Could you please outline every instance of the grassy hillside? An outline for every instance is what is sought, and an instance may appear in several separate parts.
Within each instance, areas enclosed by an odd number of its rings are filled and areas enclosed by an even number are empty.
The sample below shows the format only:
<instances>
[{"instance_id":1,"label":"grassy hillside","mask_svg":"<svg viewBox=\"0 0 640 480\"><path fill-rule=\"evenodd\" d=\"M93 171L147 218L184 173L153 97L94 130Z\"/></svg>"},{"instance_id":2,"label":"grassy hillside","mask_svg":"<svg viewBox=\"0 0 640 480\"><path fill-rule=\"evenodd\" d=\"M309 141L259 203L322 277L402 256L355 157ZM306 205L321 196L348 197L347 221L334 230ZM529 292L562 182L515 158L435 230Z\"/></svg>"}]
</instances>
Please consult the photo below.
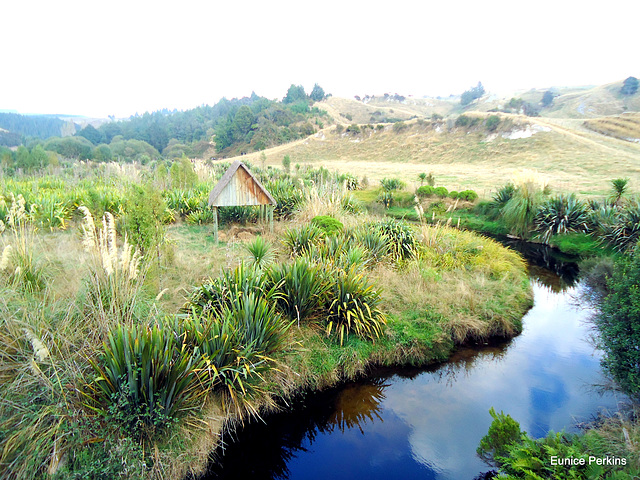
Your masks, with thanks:
<instances>
[{"instance_id":1,"label":"grassy hillside","mask_svg":"<svg viewBox=\"0 0 640 480\"><path fill-rule=\"evenodd\" d=\"M474 189L483 197L489 197L496 187L505 184L515 173L525 169L534 169L546 175L554 191L571 191L588 195L603 194L608 191L610 178L631 177L633 189L640 187L640 145L597 134L582 127L580 121L533 118L511 115L500 115L501 121L495 133L486 129L486 113L474 127L456 127L454 121L434 122L421 120L361 129L360 133L338 132L335 127L329 127L306 139L265 151L267 164L279 166L285 153L290 156L293 169L296 164L309 164L322 165L331 170L356 173L373 183L384 177L399 177L411 184L419 185L418 174L422 172L433 172L439 185L458 190ZM260 164L259 153L242 156L244 161Z\"/></svg>"},{"instance_id":2,"label":"grassy hillside","mask_svg":"<svg viewBox=\"0 0 640 480\"><path fill-rule=\"evenodd\" d=\"M585 126L592 130L602 134L629 141L640 142L640 113L627 113L620 116L600 118L585 121Z\"/></svg>"},{"instance_id":3,"label":"grassy hillside","mask_svg":"<svg viewBox=\"0 0 640 480\"><path fill-rule=\"evenodd\" d=\"M592 118L613 115L619 115L626 111L640 111L640 92L630 96L621 95L620 90L622 86L622 81L595 87L587 90L563 94L557 97L551 107L542 111L543 116L558 118Z\"/></svg>"}]
</instances>

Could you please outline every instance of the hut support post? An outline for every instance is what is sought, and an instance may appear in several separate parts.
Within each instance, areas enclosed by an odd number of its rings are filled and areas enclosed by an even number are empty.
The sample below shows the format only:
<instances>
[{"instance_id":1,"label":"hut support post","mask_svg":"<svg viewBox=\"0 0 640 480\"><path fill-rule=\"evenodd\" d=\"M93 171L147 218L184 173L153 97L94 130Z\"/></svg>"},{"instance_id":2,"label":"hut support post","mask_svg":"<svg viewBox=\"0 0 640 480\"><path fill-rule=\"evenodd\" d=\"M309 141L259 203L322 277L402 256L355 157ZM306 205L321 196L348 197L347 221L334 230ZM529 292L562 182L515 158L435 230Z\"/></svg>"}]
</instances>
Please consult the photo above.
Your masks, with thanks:
<instances>
[{"instance_id":1,"label":"hut support post","mask_svg":"<svg viewBox=\"0 0 640 480\"><path fill-rule=\"evenodd\" d=\"M213 229L214 240L217 245L218 241L218 207L215 206L211 208L213 208L214 218L214 231Z\"/></svg>"}]
</instances>

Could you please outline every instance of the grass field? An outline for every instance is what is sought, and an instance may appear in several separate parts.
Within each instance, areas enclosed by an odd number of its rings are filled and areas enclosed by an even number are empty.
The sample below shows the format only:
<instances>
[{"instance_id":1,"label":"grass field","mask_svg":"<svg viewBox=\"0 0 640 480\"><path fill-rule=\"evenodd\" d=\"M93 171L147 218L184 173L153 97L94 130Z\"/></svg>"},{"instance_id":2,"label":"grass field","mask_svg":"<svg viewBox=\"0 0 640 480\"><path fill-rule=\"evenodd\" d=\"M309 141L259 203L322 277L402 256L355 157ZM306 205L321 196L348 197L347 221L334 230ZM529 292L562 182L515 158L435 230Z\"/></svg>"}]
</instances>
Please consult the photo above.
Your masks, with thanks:
<instances>
[{"instance_id":1,"label":"grass field","mask_svg":"<svg viewBox=\"0 0 640 480\"><path fill-rule=\"evenodd\" d=\"M265 151L268 165L280 166L284 155L290 155L292 166L309 164L343 172L351 172L374 183L385 177L399 177L410 185L419 186L418 173L432 171L438 184L455 190L473 189L483 198L490 197L495 188L505 184L515 174L525 169L536 170L546 176L553 191L572 192L591 196L608 193L611 178L630 177L632 191L640 187L640 145L595 133L584 128L580 120L529 118L502 114L502 123L511 124L510 129L522 131L529 125L538 125L540 131L527 138L511 139L500 136L492 140L487 131L481 127L469 129L456 128L452 123L406 122L409 127L399 132L390 124L381 129L367 129L356 135L336 132L334 127L329 127L312 137ZM242 160L260 165L259 153L243 156Z\"/></svg>"},{"instance_id":2,"label":"grass field","mask_svg":"<svg viewBox=\"0 0 640 480\"><path fill-rule=\"evenodd\" d=\"M640 114L636 113L628 113L620 116L600 118L585 121L585 126L593 131L627 141L640 142Z\"/></svg>"}]
</instances>

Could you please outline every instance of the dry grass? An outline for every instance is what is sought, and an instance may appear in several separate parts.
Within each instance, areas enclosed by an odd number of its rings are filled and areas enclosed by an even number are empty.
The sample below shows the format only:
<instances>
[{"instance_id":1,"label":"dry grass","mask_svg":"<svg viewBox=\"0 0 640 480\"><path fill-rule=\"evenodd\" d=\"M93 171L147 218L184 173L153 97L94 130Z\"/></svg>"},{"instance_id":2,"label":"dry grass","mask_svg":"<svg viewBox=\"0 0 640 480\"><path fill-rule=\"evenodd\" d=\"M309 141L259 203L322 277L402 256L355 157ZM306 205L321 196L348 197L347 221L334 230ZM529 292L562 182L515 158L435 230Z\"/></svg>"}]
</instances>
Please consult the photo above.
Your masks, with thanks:
<instances>
[{"instance_id":1,"label":"dry grass","mask_svg":"<svg viewBox=\"0 0 640 480\"><path fill-rule=\"evenodd\" d=\"M599 133L624 140L636 142L640 142L640 114L636 113L630 113L619 116L594 119L585 121L585 126Z\"/></svg>"},{"instance_id":2,"label":"dry grass","mask_svg":"<svg viewBox=\"0 0 640 480\"><path fill-rule=\"evenodd\" d=\"M573 192L586 195L603 195L608 192L610 179L630 177L633 184L640 185L640 145L596 134L566 120L534 119L510 116L513 125L538 124L550 130L537 133L530 137L514 140L500 137L488 142L488 133L481 129L468 132L460 129L447 130L445 126L436 127L430 122L419 124L414 121L412 127L398 133L389 125L382 130L368 130L356 136L332 133L330 128L323 130L322 134L266 151L268 165L280 166L283 154L289 154L293 163L323 166L331 170L353 173L374 183L385 177L401 177L412 189L420 185L417 175L423 172L433 172L438 185L457 190L473 189L483 198L489 198L496 188L503 185L520 170L533 169L547 175L552 192ZM259 155L255 153L241 158L259 165Z\"/></svg>"}]
</instances>

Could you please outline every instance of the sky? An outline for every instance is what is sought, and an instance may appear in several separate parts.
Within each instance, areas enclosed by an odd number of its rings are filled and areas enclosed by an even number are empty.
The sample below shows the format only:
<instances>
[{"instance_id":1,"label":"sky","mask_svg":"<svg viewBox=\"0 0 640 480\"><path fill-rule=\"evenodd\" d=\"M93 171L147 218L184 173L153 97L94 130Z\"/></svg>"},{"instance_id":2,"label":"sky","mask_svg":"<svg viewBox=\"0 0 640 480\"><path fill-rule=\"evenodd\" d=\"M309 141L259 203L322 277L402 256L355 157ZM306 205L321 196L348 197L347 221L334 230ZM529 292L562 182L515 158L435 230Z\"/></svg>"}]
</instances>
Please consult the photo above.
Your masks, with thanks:
<instances>
[{"instance_id":1,"label":"sky","mask_svg":"<svg viewBox=\"0 0 640 480\"><path fill-rule=\"evenodd\" d=\"M262 1L128 0L124 1L6 0L0 8L0 56L3 68L0 77L0 110L15 110L19 112L123 117L164 108L183 110L229 98L256 94L281 100L290 84L302 84L309 93L315 83L334 96L347 97L393 93L416 97L457 95L481 81L487 91L503 95L532 88L605 84L640 75L637 32L640 4L637 0L578 1L565 0L526 2L517 0L365 1Z\"/></svg>"}]
</instances>

